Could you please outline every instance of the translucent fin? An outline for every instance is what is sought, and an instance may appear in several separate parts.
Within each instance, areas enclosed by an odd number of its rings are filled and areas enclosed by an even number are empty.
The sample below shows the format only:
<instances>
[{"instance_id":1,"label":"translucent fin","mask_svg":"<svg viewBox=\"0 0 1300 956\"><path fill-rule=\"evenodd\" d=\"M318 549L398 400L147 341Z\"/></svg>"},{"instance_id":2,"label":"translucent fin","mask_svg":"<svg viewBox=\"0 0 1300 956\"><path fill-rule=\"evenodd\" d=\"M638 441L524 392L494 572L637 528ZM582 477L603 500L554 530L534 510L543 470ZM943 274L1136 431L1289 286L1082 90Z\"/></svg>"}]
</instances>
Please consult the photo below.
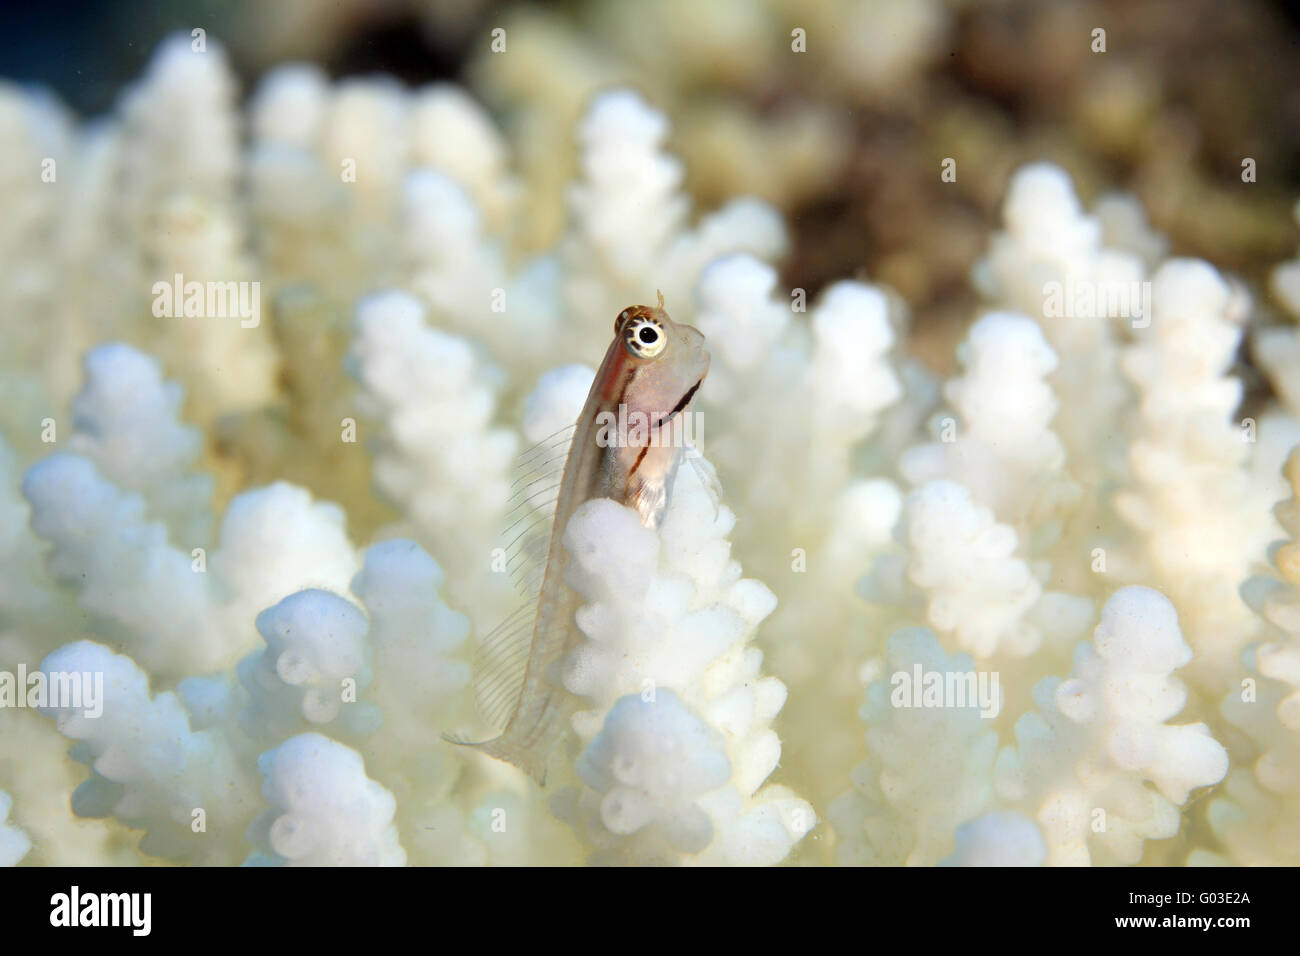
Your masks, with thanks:
<instances>
[{"instance_id":1,"label":"translucent fin","mask_svg":"<svg viewBox=\"0 0 1300 956\"><path fill-rule=\"evenodd\" d=\"M712 464L705 459L693 445L687 445L685 451L685 457L700 480L709 496L714 509L714 520L720 515L721 499L721 484L716 470Z\"/></svg>"},{"instance_id":2,"label":"translucent fin","mask_svg":"<svg viewBox=\"0 0 1300 956\"><path fill-rule=\"evenodd\" d=\"M501 728L507 724L520 697L528 661L534 621L535 607L530 602L521 605L479 642L474 670L473 686L477 708L481 716L490 726Z\"/></svg>"},{"instance_id":3,"label":"translucent fin","mask_svg":"<svg viewBox=\"0 0 1300 956\"><path fill-rule=\"evenodd\" d=\"M487 740L473 741L460 734L443 734L443 739L455 744L474 747L491 756L521 768L540 784L545 782L547 755L558 738L555 731L564 721L558 696L553 689L556 680L552 674L546 688L534 699L523 701L524 682L535 639L545 643L556 636L549 628L564 627L552 620L534 629L532 606L522 605L480 642L474 687L477 705L482 717L490 726L501 728L497 735Z\"/></svg>"},{"instance_id":4,"label":"translucent fin","mask_svg":"<svg viewBox=\"0 0 1300 956\"><path fill-rule=\"evenodd\" d=\"M526 749L521 750L511 747L503 735L489 740L478 742L470 741L451 734L443 734L442 738L448 742L458 745L472 747L496 759L501 760L519 768L529 775L540 786L544 786L547 774L547 762L548 754Z\"/></svg>"},{"instance_id":5,"label":"translucent fin","mask_svg":"<svg viewBox=\"0 0 1300 956\"><path fill-rule=\"evenodd\" d=\"M501 542L506 555L505 571L525 599L509 616L479 641L473 685L477 710L487 725L508 729L520 703L536 626L536 610L549 555L550 537L563 473L577 423L562 429L525 451L516 464ZM523 747L504 733L486 741L472 741L455 733L441 736L450 743L472 747L526 771L540 786L545 783L547 755L532 744Z\"/></svg>"},{"instance_id":6,"label":"translucent fin","mask_svg":"<svg viewBox=\"0 0 1300 956\"><path fill-rule=\"evenodd\" d=\"M627 493L628 503L638 512L642 525L651 529L657 528L666 510L669 492L668 474L661 474L649 476L639 473L632 476Z\"/></svg>"},{"instance_id":7,"label":"translucent fin","mask_svg":"<svg viewBox=\"0 0 1300 956\"><path fill-rule=\"evenodd\" d=\"M551 530L564 469L576 424L561 429L523 453L517 461L505 518L502 545L505 555L505 569L515 587L522 596L535 601L540 591L548 555Z\"/></svg>"}]
</instances>

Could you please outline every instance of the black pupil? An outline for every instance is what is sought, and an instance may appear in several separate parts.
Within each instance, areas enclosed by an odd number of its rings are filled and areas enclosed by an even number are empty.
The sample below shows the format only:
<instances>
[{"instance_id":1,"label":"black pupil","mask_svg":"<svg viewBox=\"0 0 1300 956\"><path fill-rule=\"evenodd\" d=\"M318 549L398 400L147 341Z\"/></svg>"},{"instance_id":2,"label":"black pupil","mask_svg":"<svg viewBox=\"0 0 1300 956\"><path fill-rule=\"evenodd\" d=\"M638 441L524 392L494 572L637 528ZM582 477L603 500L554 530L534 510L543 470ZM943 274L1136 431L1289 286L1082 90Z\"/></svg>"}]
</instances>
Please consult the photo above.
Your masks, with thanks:
<instances>
[{"instance_id":1,"label":"black pupil","mask_svg":"<svg viewBox=\"0 0 1300 956\"><path fill-rule=\"evenodd\" d=\"M642 343L646 345L652 345L657 339L657 333L653 328L646 326L641 329L639 333L639 338Z\"/></svg>"}]
</instances>

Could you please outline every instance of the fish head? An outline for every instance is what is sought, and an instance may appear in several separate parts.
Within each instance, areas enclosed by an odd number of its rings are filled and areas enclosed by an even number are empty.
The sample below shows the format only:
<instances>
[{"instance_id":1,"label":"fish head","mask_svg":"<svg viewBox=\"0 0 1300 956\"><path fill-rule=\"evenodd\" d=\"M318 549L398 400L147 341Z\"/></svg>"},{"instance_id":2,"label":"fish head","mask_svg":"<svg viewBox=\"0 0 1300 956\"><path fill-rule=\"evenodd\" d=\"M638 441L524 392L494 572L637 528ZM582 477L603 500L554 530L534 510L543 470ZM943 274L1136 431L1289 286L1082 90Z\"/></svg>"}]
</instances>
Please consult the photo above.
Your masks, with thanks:
<instances>
[{"instance_id":1,"label":"fish head","mask_svg":"<svg viewBox=\"0 0 1300 956\"><path fill-rule=\"evenodd\" d=\"M615 323L616 342L621 342L625 359L632 369L622 397L629 411L643 412L653 422L662 421L682 411L692 400L708 372L710 357L703 334L691 326L674 322L665 310L661 295L659 306L633 306L621 312Z\"/></svg>"}]
</instances>

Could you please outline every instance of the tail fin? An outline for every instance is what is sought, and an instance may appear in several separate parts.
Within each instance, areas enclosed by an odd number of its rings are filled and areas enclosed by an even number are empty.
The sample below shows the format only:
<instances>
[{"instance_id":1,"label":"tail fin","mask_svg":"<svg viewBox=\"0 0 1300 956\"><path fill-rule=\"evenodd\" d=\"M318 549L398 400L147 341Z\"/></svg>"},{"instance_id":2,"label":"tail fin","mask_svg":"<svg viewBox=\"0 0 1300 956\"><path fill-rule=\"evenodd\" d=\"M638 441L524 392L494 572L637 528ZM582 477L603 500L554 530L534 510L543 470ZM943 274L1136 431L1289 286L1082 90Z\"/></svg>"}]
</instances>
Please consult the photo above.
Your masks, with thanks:
<instances>
[{"instance_id":1,"label":"tail fin","mask_svg":"<svg viewBox=\"0 0 1300 956\"><path fill-rule=\"evenodd\" d=\"M547 774L547 754L539 753L536 749L518 748L509 744L503 735L485 741L475 742L450 734L443 733L441 738L450 743L474 748L493 758L510 764L524 771L540 785L544 787Z\"/></svg>"}]
</instances>

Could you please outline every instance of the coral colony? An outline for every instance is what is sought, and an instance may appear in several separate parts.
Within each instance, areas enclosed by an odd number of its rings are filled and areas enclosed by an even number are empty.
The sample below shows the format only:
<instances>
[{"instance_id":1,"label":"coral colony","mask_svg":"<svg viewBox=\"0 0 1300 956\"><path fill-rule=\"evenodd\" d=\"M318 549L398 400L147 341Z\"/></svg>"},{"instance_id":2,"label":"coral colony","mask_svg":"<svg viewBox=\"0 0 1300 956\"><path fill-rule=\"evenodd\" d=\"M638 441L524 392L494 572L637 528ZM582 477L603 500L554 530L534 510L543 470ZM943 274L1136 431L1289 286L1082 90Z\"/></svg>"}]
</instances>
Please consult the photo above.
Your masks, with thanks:
<instances>
[{"instance_id":1,"label":"coral colony","mask_svg":"<svg viewBox=\"0 0 1300 956\"><path fill-rule=\"evenodd\" d=\"M605 90L563 131L578 151L573 182L517 171L505 136L471 96L452 84L409 89L383 77L332 81L309 65L270 71L244 108L217 42L166 41L105 121L84 125L40 92L2 87L0 396L0 863L75 864L899 864L1300 864L1300 479L1300 340L1289 326L1263 330L1255 344L1280 400L1244 419L1232 365L1254 305L1242 284L1203 261L1165 257L1136 200L1115 196L1090 212L1061 168L1040 161L1017 170L972 279L986 304L969 318L953 375L942 381L908 354L909 318L902 298L862 278L836 281L811 300L777 282L787 229L775 208L745 195L700 212L683 189L684 165L666 149L670 118L628 89ZM576 420L619 311L659 291L674 319L703 333L713 360L666 512L656 527L609 498L579 508L562 532L580 637L553 675L575 703L544 788L513 767L439 736L481 730L474 692L477 647L519 605L505 545L517 459ZM565 223L555 244L522 254L511 229L529 203L554 203L561 189ZM1272 294L1300 317L1300 260L1279 267Z\"/></svg>"}]
</instances>

